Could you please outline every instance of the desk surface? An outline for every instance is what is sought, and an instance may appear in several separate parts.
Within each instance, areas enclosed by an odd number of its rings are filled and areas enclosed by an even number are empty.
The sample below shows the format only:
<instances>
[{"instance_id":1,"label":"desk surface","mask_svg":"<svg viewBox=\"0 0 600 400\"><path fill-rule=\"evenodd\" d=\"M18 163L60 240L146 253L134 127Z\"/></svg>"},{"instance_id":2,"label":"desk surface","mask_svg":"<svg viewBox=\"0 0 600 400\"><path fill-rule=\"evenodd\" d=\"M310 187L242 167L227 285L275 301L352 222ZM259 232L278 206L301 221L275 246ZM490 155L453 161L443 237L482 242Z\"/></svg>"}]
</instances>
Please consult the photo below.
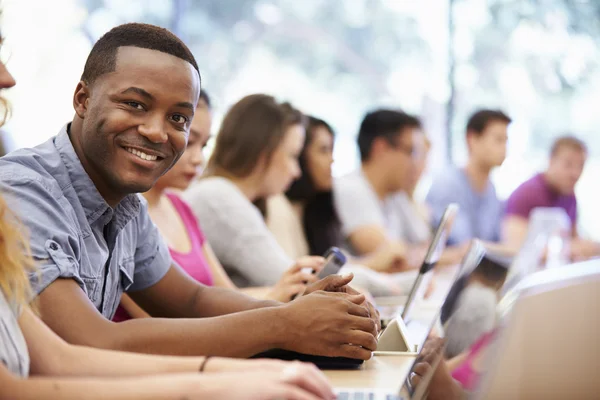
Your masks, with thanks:
<instances>
[{"instance_id":1,"label":"desk surface","mask_svg":"<svg viewBox=\"0 0 600 400\"><path fill-rule=\"evenodd\" d=\"M403 380L414 361L414 356L376 356L365 362L360 370L339 370L323 371L334 387L341 388L368 388L389 389L395 391L400 389Z\"/></svg>"}]
</instances>

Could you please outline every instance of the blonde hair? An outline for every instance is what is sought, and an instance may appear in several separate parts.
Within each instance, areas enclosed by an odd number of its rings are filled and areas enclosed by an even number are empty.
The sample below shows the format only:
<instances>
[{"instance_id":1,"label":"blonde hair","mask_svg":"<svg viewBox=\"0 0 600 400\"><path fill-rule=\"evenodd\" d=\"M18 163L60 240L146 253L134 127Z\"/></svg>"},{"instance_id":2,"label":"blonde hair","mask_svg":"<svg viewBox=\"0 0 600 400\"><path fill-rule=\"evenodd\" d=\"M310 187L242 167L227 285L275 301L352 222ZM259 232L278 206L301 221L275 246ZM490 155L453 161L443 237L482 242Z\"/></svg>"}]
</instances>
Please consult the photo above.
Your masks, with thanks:
<instances>
[{"instance_id":1,"label":"blonde hair","mask_svg":"<svg viewBox=\"0 0 600 400\"><path fill-rule=\"evenodd\" d=\"M14 305L21 306L29 303L31 296L31 288L29 283L28 272L34 271L34 264L32 259L28 242L16 215L10 210L5 200L0 195L0 288L9 302Z\"/></svg>"},{"instance_id":2,"label":"blonde hair","mask_svg":"<svg viewBox=\"0 0 600 400\"><path fill-rule=\"evenodd\" d=\"M4 294L9 303L18 307L29 303L31 296L31 288L29 283L28 272L34 271L34 263L32 259L27 237L16 215L10 209L7 203L1 195L0 197L0 289ZM0 127L4 125L10 115L10 108L6 99L0 96ZM2 41L0 37L0 46Z\"/></svg>"}]
</instances>

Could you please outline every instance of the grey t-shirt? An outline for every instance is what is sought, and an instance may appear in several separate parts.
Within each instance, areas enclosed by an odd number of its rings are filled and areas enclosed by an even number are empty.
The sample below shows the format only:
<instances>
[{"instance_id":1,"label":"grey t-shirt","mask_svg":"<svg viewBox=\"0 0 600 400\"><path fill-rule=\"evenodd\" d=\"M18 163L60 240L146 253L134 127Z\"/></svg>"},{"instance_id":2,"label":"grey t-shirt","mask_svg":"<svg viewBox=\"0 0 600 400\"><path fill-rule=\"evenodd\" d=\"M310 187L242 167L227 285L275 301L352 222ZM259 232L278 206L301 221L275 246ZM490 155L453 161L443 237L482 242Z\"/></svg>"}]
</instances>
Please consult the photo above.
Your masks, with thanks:
<instances>
[{"instance_id":1,"label":"grey t-shirt","mask_svg":"<svg viewBox=\"0 0 600 400\"><path fill-rule=\"evenodd\" d=\"M495 326L496 318L497 295L494 290L478 283L473 283L468 285L460 295L458 302L451 316L445 325L444 329L447 342L446 352L448 357L454 357L468 349L484 334L492 330Z\"/></svg>"},{"instance_id":2,"label":"grey t-shirt","mask_svg":"<svg viewBox=\"0 0 600 400\"><path fill-rule=\"evenodd\" d=\"M334 199L336 210L341 221L343 234L347 237L361 227L371 225L378 225L384 228L390 239L412 243L421 243L427 241L431 235L431 230L427 223L422 218L406 194L401 192L388 195L383 201L379 199L372 186L360 169L334 181Z\"/></svg>"},{"instance_id":3,"label":"grey t-shirt","mask_svg":"<svg viewBox=\"0 0 600 400\"><path fill-rule=\"evenodd\" d=\"M27 346L25 340L18 324L19 310L13 305L9 304L2 290L0 290L0 362L4 364L10 372L20 377L24 378L29 375L29 367L30 361Z\"/></svg>"},{"instance_id":4,"label":"grey t-shirt","mask_svg":"<svg viewBox=\"0 0 600 400\"><path fill-rule=\"evenodd\" d=\"M202 179L185 192L183 197L189 204L200 224L206 237L217 257L234 283L239 287L258 286L270 286L275 284L284 272L294 264L294 260L288 257L269 230L260 212L230 180L220 177L211 177Z\"/></svg>"}]
</instances>

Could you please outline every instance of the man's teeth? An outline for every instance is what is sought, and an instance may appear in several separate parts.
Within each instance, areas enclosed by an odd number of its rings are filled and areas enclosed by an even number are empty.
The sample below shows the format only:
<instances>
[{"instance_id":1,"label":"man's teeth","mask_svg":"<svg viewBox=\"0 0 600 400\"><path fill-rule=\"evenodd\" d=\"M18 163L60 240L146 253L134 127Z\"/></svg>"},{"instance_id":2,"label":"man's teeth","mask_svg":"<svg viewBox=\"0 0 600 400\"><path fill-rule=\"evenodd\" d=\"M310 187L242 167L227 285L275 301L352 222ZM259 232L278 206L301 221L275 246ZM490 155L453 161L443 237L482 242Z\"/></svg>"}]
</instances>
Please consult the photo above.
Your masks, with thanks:
<instances>
[{"instance_id":1,"label":"man's teeth","mask_svg":"<svg viewBox=\"0 0 600 400\"><path fill-rule=\"evenodd\" d=\"M142 159L150 161L156 161L158 157L155 155L150 155L132 148L127 148L126 150L131 153L137 156Z\"/></svg>"}]
</instances>

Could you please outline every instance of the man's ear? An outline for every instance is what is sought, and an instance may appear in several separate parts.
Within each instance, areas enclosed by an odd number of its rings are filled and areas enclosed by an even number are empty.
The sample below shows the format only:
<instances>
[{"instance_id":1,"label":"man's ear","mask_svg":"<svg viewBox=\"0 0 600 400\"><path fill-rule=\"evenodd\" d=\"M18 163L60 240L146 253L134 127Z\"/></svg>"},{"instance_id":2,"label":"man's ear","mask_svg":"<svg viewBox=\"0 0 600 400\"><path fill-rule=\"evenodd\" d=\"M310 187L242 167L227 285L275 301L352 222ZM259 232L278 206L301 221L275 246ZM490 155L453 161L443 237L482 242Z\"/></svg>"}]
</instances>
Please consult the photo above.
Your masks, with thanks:
<instances>
[{"instance_id":1,"label":"man's ear","mask_svg":"<svg viewBox=\"0 0 600 400\"><path fill-rule=\"evenodd\" d=\"M74 93L73 99L73 103L74 109L79 118L84 119L86 114L89 102L91 92L89 86L84 81L80 81L77 86Z\"/></svg>"},{"instance_id":2,"label":"man's ear","mask_svg":"<svg viewBox=\"0 0 600 400\"><path fill-rule=\"evenodd\" d=\"M478 137L476 132L471 131L467 131L466 136L466 142L467 150L470 151L473 145L473 143Z\"/></svg>"}]
</instances>

